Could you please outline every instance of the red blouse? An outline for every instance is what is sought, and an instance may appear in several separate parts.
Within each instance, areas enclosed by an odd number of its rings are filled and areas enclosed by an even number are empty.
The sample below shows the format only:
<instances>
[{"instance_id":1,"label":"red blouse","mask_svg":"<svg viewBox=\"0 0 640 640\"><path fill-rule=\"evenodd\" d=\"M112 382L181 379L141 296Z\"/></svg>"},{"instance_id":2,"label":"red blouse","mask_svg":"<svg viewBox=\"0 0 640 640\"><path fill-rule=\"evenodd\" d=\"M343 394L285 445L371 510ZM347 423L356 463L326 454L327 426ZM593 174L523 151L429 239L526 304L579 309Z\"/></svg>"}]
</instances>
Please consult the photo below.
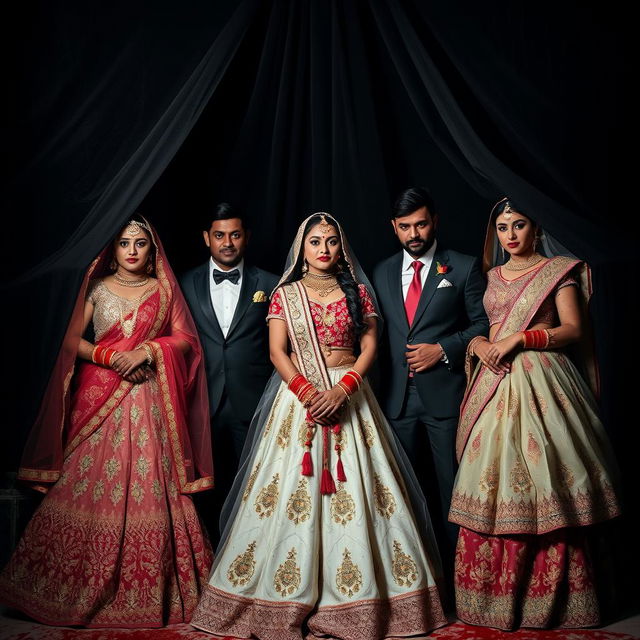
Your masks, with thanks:
<instances>
[{"instance_id":1,"label":"red blouse","mask_svg":"<svg viewBox=\"0 0 640 640\"><path fill-rule=\"evenodd\" d=\"M510 280L503 278L500 271L500 267L495 267L487 273L488 282L483 301L490 325L503 322L512 306L518 298L522 289L538 274L538 268L520 277ZM577 281L567 274L557 286L553 292L545 299L532 319L530 326L540 323L554 324L558 321L554 299L556 293L563 287L573 285L577 286Z\"/></svg>"},{"instance_id":2,"label":"red blouse","mask_svg":"<svg viewBox=\"0 0 640 640\"><path fill-rule=\"evenodd\" d=\"M354 332L353 323L346 304L346 298L344 297L324 305L309 298L310 308L316 331L320 344L326 345L336 348L341 347L352 348L354 344ZM377 316L371 297L365 285L358 284L359 294L364 319ZM271 299L267 320L273 318L285 320L284 312L282 306L280 290L276 290Z\"/></svg>"}]
</instances>

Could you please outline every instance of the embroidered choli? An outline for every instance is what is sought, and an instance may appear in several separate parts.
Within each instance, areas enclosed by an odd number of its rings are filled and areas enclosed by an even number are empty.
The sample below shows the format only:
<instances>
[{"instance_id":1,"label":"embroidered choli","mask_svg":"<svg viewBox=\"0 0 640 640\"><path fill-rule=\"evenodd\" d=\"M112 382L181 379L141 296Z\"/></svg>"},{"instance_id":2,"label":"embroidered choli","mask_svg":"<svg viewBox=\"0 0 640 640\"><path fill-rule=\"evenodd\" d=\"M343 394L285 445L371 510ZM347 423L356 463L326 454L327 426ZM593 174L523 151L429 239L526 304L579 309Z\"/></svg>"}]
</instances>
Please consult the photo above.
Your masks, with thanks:
<instances>
[{"instance_id":1,"label":"embroidered choli","mask_svg":"<svg viewBox=\"0 0 640 640\"><path fill-rule=\"evenodd\" d=\"M320 343L334 348L354 348L354 329L352 320L347 307L345 296L326 305L309 299L310 308L316 332ZM359 294L364 319L377 316L371 297L365 285L358 284ZM271 298L267 320L274 318L285 320L281 299L281 293L278 289Z\"/></svg>"},{"instance_id":2,"label":"embroidered choli","mask_svg":"<svg viewBox=\"0 0 640 640\"><path fill-rule=\"evenodd\" d=\"M513 280L507 280L500 274L500 267L496 267L487 272L488 282L483 301L490 325L502 323L523 289L538 274L538 268ZM530 326L540 323L556 324L558 320L554 298L556 294L561 288L578 284L575 279L567 274L543 302L530 322Z\"/></svg>"},{"instance_id":3,"label":"embroidered choli","mask_svg":"<svg viewBox=\"0 0 640 640\"><path fill-rule=\"evenodd\" d=\"M157 286L152 286L144 291L142 295L130 300L117 295L108 289L101 278L90 282L86 297L94 306L92 319L96 341L100 340L105 333L115 324L133 313L148 296L156 290Z\"/></svg>"}]
</instances>

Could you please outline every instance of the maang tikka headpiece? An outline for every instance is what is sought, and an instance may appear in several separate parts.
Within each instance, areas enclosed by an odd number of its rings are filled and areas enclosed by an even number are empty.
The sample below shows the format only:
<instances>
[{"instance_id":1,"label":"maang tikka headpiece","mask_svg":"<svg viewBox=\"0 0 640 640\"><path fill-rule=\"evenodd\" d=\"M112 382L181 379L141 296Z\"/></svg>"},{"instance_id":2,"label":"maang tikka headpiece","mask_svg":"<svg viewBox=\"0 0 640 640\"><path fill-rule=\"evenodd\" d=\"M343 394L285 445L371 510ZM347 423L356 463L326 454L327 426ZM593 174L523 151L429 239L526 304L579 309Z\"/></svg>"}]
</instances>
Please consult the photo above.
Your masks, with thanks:
<instances>
[{"instance_id":1,"label":"maang tikka headpiece","mask_svg":"<svg viewBox=\"0 0 640 640\"><path fill-rule=\"evenodd\" d=\"M129 220L126 226L125 232L135 237L137 235L141 232L141 229L145 229L146 231L150 233L150 230L147 225L143 222L134 220Z\"/></svg>"},{"instance_id":2,"label":"maang tikka headpiece","mask_svg":"<svg viewBox=\"0 0 640 640\"><path fill-rule=\"evenodd\" d=\"M511 206L509 202L508 201L502 213L503 217L507 220L510 220L513 215L514 211Z\"/></svg>"},{"instance_id":3,"label":"maang tikka headpiece","mask_svg":"<svg viewBox=\"0 0 640 640\"><path fill-rule=\"evenodd\" d=\"M319 224L321 233L324 234L328 234L330 230L330 229L333 225L327 221L325 216L323 213L321 216L321 221Z\"/></svg>"}]
</instances>

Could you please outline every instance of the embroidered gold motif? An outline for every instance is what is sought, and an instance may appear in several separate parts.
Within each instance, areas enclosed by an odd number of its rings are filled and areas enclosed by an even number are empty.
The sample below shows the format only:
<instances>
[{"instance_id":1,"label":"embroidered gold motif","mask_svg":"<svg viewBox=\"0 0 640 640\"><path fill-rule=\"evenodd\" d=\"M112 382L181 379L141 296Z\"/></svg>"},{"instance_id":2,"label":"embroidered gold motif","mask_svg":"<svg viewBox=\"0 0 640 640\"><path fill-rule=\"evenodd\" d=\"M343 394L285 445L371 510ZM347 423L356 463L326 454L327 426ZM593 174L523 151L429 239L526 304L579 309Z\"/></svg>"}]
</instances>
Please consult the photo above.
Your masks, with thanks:
<instances>
[{"instance_id":1,"label":"embroidered gold motif","mask_svg":"<svg viewBox=\"0 0 640 640\"><path fill-rule=\"evenodd\" d=\"M98 428L89 438L89 442L92 449L99 444L102 440L104 436L104 432L105 432L104 428Z\"/></svg>"},{"instance_id":2,"label":"embroidered gold motif","mask_svg":"<svg viewBox=\"0 0 640 640\"><path fill-rule=\"evenodd\" d=\"M139 505L142 501L144 497L144 490L141 484L136 480L133 484L131 488L131 495L137 504Z\"/></svg>"},{"instance_id":3,"label":"embroidered gold motif","mask_svg":"<svg viewBox=\"0 0 640 640\"><path fill-rule=\"evenodd\" d=\"M330 507L332 517L335 522L344 526L355 517L355 503L352 497L344 488L343 484L339 482L338 490L331 496Z\"/></svg>"},{"instance_id":4,"label":"embroidered gold motif","mask_svg":"<svg viewBox=\"0 0 640 640\"><path fill-rule=\"evenodd\" d=\"M253 575L255 568L255 562L254 553L256 545L256 540L250 543L245 551L237 556L230 566L227 573L227 577L233 586L242 586L247 584Z\"/></svg>"},{"instance_id":5,"label":"embroidered gold motif","mask_svg":"<svg viewBox=\"0 0 640 640\"><path fill-rule=\"evenodd\" d=\"M252 490L256 480L261 464L261 462L258 462L255 467L251 473L246 487L241 501L245 502L248 498L248 497Z\"/></svg>"},{"instance_id":6,"label":"embroidered gold motif","mask_svg":"<svg viewBox=\"0 0 640 640\"><path fill-rule=\"evenodd\" d=\"M552 388L553 390L553 396L557 404L565 414L571 403L570 402L560 386L556 383L554 383Z\"/></svg>"},{"instance_id":7,"label":"embroidered gold motif","mask_svg":"<svg viewBox=\"0 0 640 640\"><path fill-rule=\"evenodd\" d=\"M519 395L515 389L511 389L509 399L507 411L508 417L512 417L519 413L520 404L519 399Z\"/></svg>"},{"instance_id":8,"label":"embroidered gold motif","mask_svg":"<svg viewBox=\"0 0 640 640\"><path fill-rule=\"evenodd\" d=\"M255 500L255 510L261 519L270 517L273 513L276 506L279 495L278 483L279 481L279 473L276 473L273 477L271 483L261 489Z\"/></svg>"},{"instance_id":9,"label":"embroidered gold motif","mask_svg":"<svg viewBox=\"0 0 640 640\"><path fill-rule=\"evenodd\" d=\"M278 393L276 397L265 429L263 434L263 438L267 436L271 429L274 420L277 413L277 409L282 397L283 393Z\"/></svg>"},{"instance_id":10,"label":"embroidered gold motif","mask_svg":"<svg viewBox=\"0 0 640 640\"><path fill-rule=\"evenodd\" d=\"M510 485L515 493L528 493L532 486L529 474L527 470L520 460L518 458L510 473Z\"/></svg>"},{"instance_id":11,"label":"embroidered gold motif","mask_svg":"<svg viewBox=\"0 0 640 640\"><path fill-rule=\"evenodd\" d=\"M169 495L175 500L178 496L178 488L176 484L173 480L170 480L168 485L169 489Z\"/></svg>"},{"instance_id":12,"label":"embroidered gold motif","mask_svg":"<svg viewBox=\"0 0 640 640\"><path fill-rule=\"evenodd\" d=\"M159 423L161 420L161 411L158 405L156 404L152 404L150 409L151 415L154 421L154 422Z\"/></svg>"},{"instance_id":13,"label":"embroidered gold motif","mask_svg":"<svg viewBox=\"0 0 640 640\"><path fill-rule=\"evenodd\" d=\"M390 490L382 482L377 472L374 476L374 499L376 511L382 516L389 519L396 509L396 502Z\"/></svg>"},{"instance_id":14,"label":"embroidered gold motif","mask_svg":"<svg viewBox=\"0 0 640 640\"><path fill-rule=\"evenodd\" d=\"M148 431L147 431L146 427L143 426L140 431L138 435L137 441L136 441L138 448L143 449L145 445L149 439Z\"/></svg>"},{"instance_id":15,"label":"embroidered gold motif","mask_svg":"<svg viewBox=\"0 0 640 640\"><path fill-rule=\"evenodd\" d=\"M61 475L58 481L61 486L65 486L69 479L69 473L66 471L61 474Z\"/></svg>"},{"instance_id":16,"label":"embroidered gold motif","mask_svg":"<svg viewBox=\"0 0 640 640\"><path fill-rule=\"evenodd\" d=\"M289 552L287 558L284 563L280 564L274 576L274 589L284 597L292 595L299 587L301 582L301 573L300 568L296 564L296 551L294 546Z\"/></svg>"},{"instance_id":17,"label":"embroidered gold motif","mask_svg":"<svg viewBox=\"0 0 640 640\"><path fill-rule=\"evenodd\" d=\"M141 410L138 406L134 405L132 405L130 411L130 418L131 422L137 425L142 415L142 411Z\"/></svg>"},{"instance_id":18,"label":"embroidered gold motif","mask_svg":"<svg viewBox=\"0 0 640 640\"><path fill-rule=\"evenodd\" d=\"M306 478L301 478L298 484L298 488L291 495L287 504L287 514L289 519L296 525L306 521L310 517L312 505L311 497L308 491L308 482Z\"/></svg>"},{"instance_id":19,"label":"embroidered gold motif","mask_svg":"<svg viewBox=\"0 0 640 640\"><path fill-rule=\"evenodd\" d=\"M109 481L112 481L113 479L120 470L121 466L120 462L116 458L112 458L104 462L104 467L105 473Z\"/></svg>"},{"instance_id":20,"label":"embroidered gold motif","mask_svg":"<svg viewBox=\"0 0 640 640\"><path fill-rule=\"evenodd\" d=\"M117 450L119 446L123 443L124 439L124 433L122 427L118 426L112 435L111 439L111 443L114 450Z\"/></svg>"},{"instance_id":21,"label":"embroidered gold motif","mask_svg":"<svg viewBox=\"0 0 640 640\"><path fill-rule=\"evenodd\" d=\"M111 500L114 506L121 500L124 495L124 491L121 483L117 482L112 489L110 494Z\"/></svg>"},{"instance_id":22,"label":"embroidered gold motif","mask_svg":"<svg viewBox=\"0 0 640 640\"><path fill-rule=\"evenodd\" d=\"M165 454L164 453L161 459L162 465L164 470L167 475L170 473L171 467L171 459Z\"/></svg>"},{"instance_id":23,"label":"embroidered gold motif","mask_svg":"<svg viewBox=\"0 0 640 640\"><path fill-rule=\"evenodd\" d=\"M530 359L528 355L524 352L522 355L522 361L523 367L525 371L530 372L533 370L533 364Z\"/></svg>"},{"instance_id":24,"label":"embroidered gold motif","mask_svg":"<svg viewBox=\"0 0 640 640\"><path fill-rule=\"evenodd\" d=\"M88 478L84 478L75 483L73 488L72 493L74 499L78 498L81 495L87 490L89 482Z\"/></svg>"},{"instance_id":25,"label":"embroidered gold motif","mask_svg":"<svg viewBox=\"0 0 640 640\"><path fill-rule=\"evenodd\" d=\"M104 481L100 479L95 482L94 487L92 493L92 498L94 503L98 502L104 494Z\"/></svg>"},{"instance_id":26,"label":"embroidered gold motif","mask_svg":"<svg viewBox=\"0 0 640 640\"><path fill-rule=\"evenodd\" d=\"M505 397L501 396L497 403L496 408L496 416L499 421L502 417L503 417L505 404L504 398Z\"/></svg>"},{"instance_id":27,"label":"embroidered gold motif","mask_svg":"<svg viewBox=\"0 0 640 640\"><path fill-rule=\"evenodd\" d=\"M531 432L528 433L527 450L527 458L533 463L537 465L540 459L541 455L541 449L539 445L533 436Z\"/></svg>"},{"instance_id":28,"label":"embroidered gold motif","mask_svg":"<svg viewBox=\"0 0 640 640\"><path fill-rule=\"evenodd\" d=\"M78 466L78 470L81 475L85 473L90 469L93 464L94 460L92 456L86 453L81 459Z\"/></svg>"},{"instance_id":29,"label":"embroidered gold motif","mask_svg":"<svg viewBox=\"0 0 640 640\"><path fill-rule=\"evenodd\" d=\"M482 435L482 431L481 429L472 441L467 454L467 461L472 464L480 455Z\"/></svg>"},{"instance_id":30,"label":"embroidered gold motif","mask_svg":"<svg viewBox=\"0 0 640 640\"><path fill-rule=\"evenodd\" d=\"M135 463L134 468L137 473L143 480L146 476L150 469L150 463L146 458L141 455Z\"/></svg>"},{"instance_id":31,"label":"embroidered gold motif","mask_svg":"<svg viewBox=\"0 0 640 640\"><path fill-rule=\"evenodd\" d=\"M480 490L489 493L498 487L499 479L498 460L494 460L481 474L479 485Z\"/></svg>"},{"instance_id":32,"label":"embroidered gold motif","mask_svg":"<svg viewBox=\"0 0 640 640\"><path fill-rule=\"evenodd\" d=\"M336 585L340 592L344 595L351 597L361 589L362 583L362 574L358 566L352 561L350 553L346 547L343 553L343 560L336 573Z\"/></svg>"},{"instance_id":33,"label":"embroidered gold motif","mask_svg":"<svg viewBox=\"0 0 640 640\"><path fill-rule=\"evenodd\" d=\"M370 449L374 444L375 440L374 431L371 425L368 421L363 418L361 411L360 406L356 404L355 409L358 424L363 441L367 448Z\"/></svg>"},{"instance_id":34,"label":"embroidered gold motif","mask_svg":"<svg viewBox=\"0 0 640 640\"><path fill-rule=\"evenodd\" d=\"M276 439L278 446L284 449L288 446L291 433L293 419L294 405L290 404L286 418L282 422L278 431Z\"/></svg>"},{"instance_id":35,"label":"embroidered gold motif","mask_svg":"<svg viewBox=\"0 0 640 640\"><path fill-rule=\"evenodd\" d=\"M162 488L159 480L158 479L154 479L151 491L154 496L158 501L161 500L162 496Z\"/></svg>"},{"instance_id":36,"label":"embroidered gold motif","mask_svg":"<svg viewBox=\"0 0 640 640\"><path fill-rule=\"evenodd\" d=\"M570 469L565 463L561 463L559 467L560 472L560 476L558 479L558 489L561 491L569 492L575 482L575 478L573 473Z\"/></svg>"},{"instance_id":37,"label":"embroidered gold motif","mask_svg":"<svg viewBox=\"0 0 640 640\"><path fill-rule=\"evenodd\" d=\"M402 547L399 541L395 540L393 541L394 552L392 566L392 573L395 581L399 586L410 587L418 579L418 570L415 561L407 554L403 552Z\"/></svg>"}]
</instances>

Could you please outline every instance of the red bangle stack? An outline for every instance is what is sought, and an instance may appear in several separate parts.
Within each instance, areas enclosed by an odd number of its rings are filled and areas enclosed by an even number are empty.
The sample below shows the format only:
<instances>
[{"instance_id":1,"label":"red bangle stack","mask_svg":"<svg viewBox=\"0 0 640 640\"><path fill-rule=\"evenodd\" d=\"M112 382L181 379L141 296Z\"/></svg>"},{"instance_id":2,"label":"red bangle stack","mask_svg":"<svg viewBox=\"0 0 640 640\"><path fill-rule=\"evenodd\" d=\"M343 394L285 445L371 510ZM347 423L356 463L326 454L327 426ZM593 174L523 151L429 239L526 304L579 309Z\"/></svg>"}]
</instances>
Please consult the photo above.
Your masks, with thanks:
<instances>
[{"instance_id":1,"label":"red bangle stack","mask_svg":"<svg viewBox=\"0 0 640 640\"><path fill-rule=\"evenodd\" d=\"M363 381L363 380L359 373L353 370L346 373L336 384L345 392L348 398L358 391Z\"/></svg>"},{"instance_id":2,"label":"red bangle stack","mask_svg":"<svg viewBox=\"0 0 640 640\"><path fill-rule=\"evenodd\" d=\"M108 367L111 365L111 358L118 352L114 349L101 346L95 346L92 353L92 361L97 364Z\"/></svg>"},{"instance_id":3,"label":"red bangle stack","mask_svg":"<svg viewBox=\"0 0 640 640\"><path fill-rule=\"evenodd\" d=\"M314 386L300 373L297 373L289 379L288 387L292 393L294 393L305 408L309 406L314 398L318 393Z\"/></svg>"},{"instance_id":4,"label":"red bangle stack","mask_svg":"<svg viewBox=\"0 0 640 640\"><path fill-rule=\"evenodd\" d=\"M546 349L548 346L550 337L548 331L543 329L544 330L528 330L523 332L524 340L524 349Z\"/></svg>"}]
</instances>

